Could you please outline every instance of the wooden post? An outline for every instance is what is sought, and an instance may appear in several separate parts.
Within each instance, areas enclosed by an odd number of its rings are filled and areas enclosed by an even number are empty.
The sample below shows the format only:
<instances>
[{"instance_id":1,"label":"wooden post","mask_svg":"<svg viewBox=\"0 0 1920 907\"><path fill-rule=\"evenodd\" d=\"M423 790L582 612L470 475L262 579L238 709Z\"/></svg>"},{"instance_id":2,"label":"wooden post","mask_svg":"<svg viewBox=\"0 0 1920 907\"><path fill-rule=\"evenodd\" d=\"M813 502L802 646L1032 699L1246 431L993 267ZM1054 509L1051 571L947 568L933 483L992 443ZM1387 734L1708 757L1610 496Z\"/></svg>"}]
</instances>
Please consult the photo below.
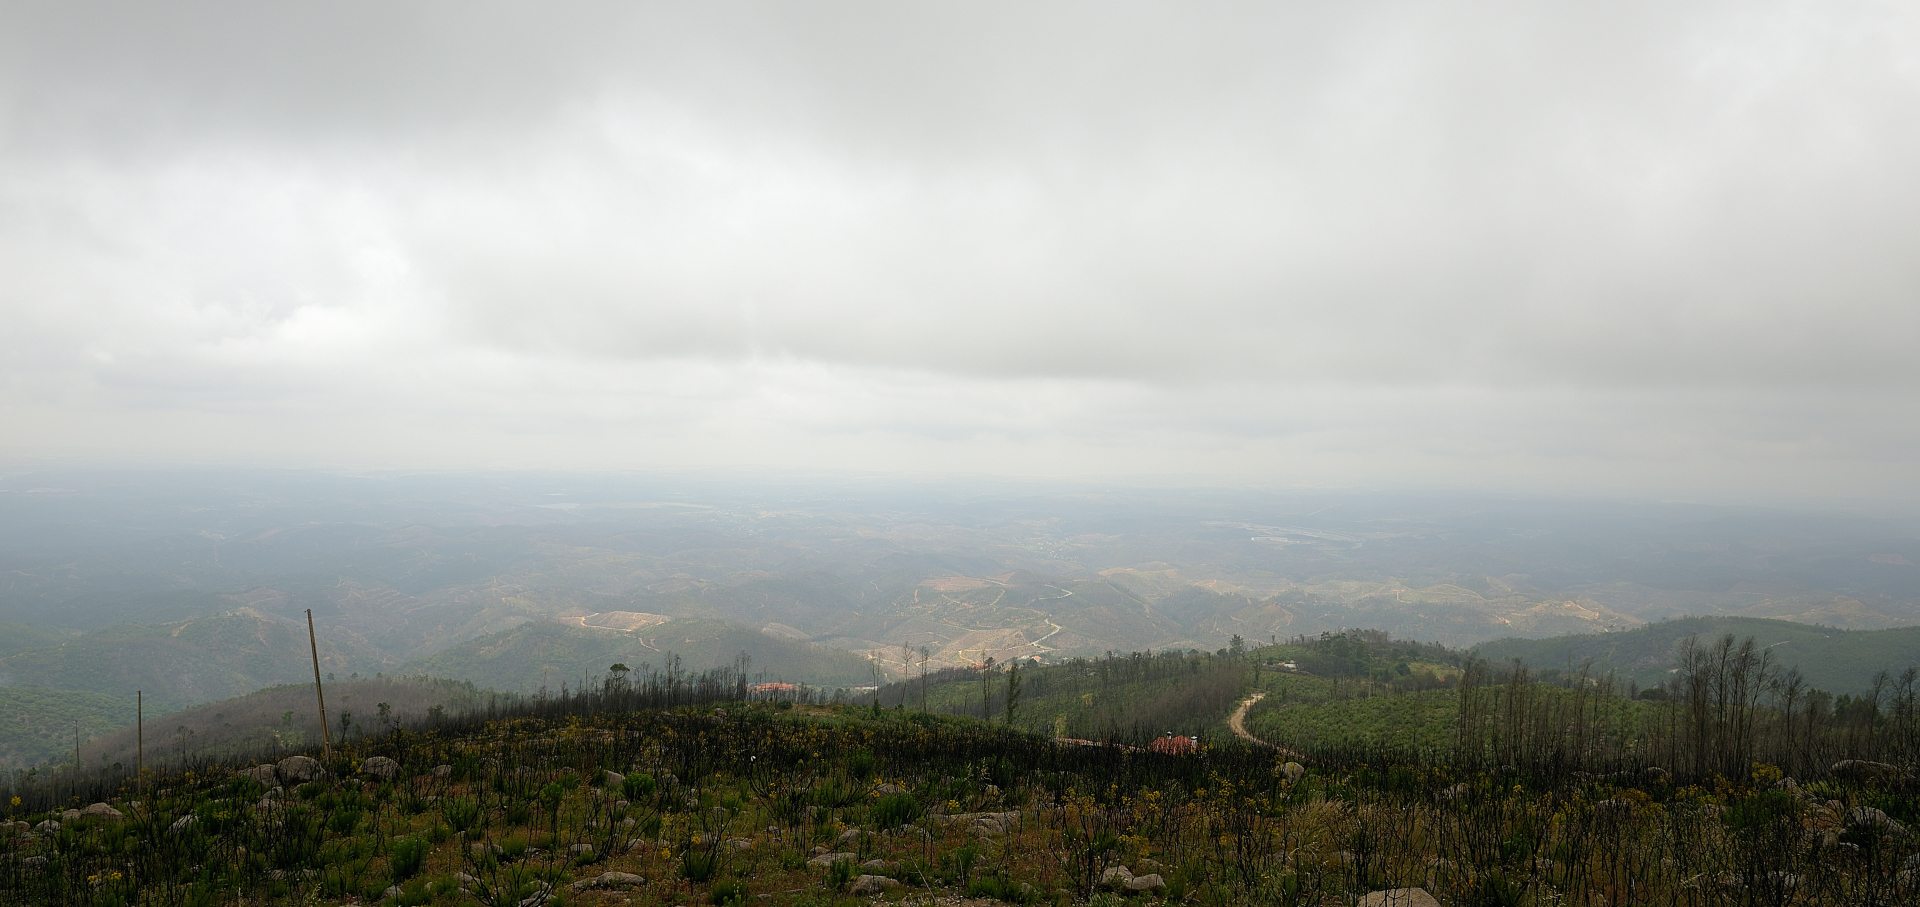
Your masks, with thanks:
<instances>
[{"instance_id":1,"label":"wooden post","mask_svg":"<svg viewBox=\"0 0 1920 907\"><path fill-rule=\"evenodd\" d=\"M137 691L137 739L136 766L136 791L143 796L144 731L143 724L143 691Z\"/></svg>"},{"instance_id":2,"label":"wooden post","mask_svg":"<svg viewBox=\"0 0 1920 907\"><path fill-rule=\"evenodd\" d=\"M312 655L320 725L323 732L323 754L327 760L331 762L331 738L324 705L324 696L321 681L321 674L317 656L317 643L312 623L311 609L306 609L307 621L309 625L310 649Z\"/></svg>"}]
</instances>

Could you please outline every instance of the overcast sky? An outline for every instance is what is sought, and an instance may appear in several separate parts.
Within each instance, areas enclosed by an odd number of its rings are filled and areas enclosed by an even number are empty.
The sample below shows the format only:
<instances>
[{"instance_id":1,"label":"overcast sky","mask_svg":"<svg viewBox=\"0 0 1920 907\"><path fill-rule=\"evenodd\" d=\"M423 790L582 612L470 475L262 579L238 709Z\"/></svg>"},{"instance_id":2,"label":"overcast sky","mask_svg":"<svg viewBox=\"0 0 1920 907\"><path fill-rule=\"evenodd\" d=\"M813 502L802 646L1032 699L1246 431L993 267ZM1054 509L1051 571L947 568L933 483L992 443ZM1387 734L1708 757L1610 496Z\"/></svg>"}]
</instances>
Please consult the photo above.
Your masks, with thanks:
<instances>
[{"instance_id":1,"label":"overcast sky","mask_svg":"<svg viewBox=\"0 0 1920 907\"><path fill-rule=\"evenodd\" d=\"M1430 485L1744 499L1920 497L1920 7L1908 3L1102 4L268 4L5 4L0 27L0 455L296 465L611 468L726 466L944 473L1178 476L1225 484Z\"/></svg>"}]
</instances>

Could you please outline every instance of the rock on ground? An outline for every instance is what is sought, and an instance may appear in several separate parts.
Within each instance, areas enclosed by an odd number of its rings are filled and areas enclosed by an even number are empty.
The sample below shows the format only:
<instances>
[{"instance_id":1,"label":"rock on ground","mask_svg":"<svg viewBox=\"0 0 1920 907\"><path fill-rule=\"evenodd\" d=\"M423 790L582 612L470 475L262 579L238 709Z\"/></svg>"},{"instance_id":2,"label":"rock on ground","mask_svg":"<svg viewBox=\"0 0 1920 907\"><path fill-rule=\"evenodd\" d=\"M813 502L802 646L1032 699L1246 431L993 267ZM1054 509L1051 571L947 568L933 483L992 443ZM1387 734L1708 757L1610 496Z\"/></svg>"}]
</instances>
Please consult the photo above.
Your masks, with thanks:
<instances>
[{"instance_id":1,"label":"rock on ground","mask_svg":"<svg viewBox=\"0 0 1920 907\"><path fill-rule=\"evenodd\" d=\"M363 761L359 769L360 773L370 775L383 781L391 781L399 774L400 766L397 761L385 756L372 756Z\"/></svg>"},{"instance_id":2,"label":"rock on ground","mask_svg":"<svg viewBox=\"0 0 1920 907\"><path fill-rule=\"evenodd\" d=\"M813 867L826 867L842 860L857 861L857 854L850 852L830 852L813 857L807 861L807 865Z\"/></svg>"},{"instance_id":3,"label":"rock on ground","mask_svg":"<svg viewBox=\"0 0 1920 907\"><path fill-rule=\"evenodd\" d=\"M321 767L319 761L307 756L297 755L285 758L276 765L276 772L281 781L288 784L306 783L317 779L321 773Z\"/></svg>"},{"instance_id":4,"label":"rock on ground","mask_svg":"<svg viewBox=\"0 0 1920 907\"><path fill-rule=\"evenodd\" d=\"M583 879L572 883L569 887L575 890L623 888L639 887L645 884L645 879L639 875L625 872L609 871L588 879Z\"/></svg>"},{"instance_id":5,"label":"rock on ground","mask_svg":"<svg viewBox=\"0 0 1920 907\"><path fill-rule=\"evenodd\" d=\"M274 764L262 764L245 770L241 774L258 782L265 788L273 788L280 784Z\"/></svg>"},{"instance_id":6,"label":"rock on ground","mask_svg":"<svg viewBox=\"0 0 1920 907\"><path fill-rule=\"evenodd\" d=\"M861 896L879 894L889 889L900 887L901 883L897 880L886 876L863 874L856 879L849 890L852 895Z\"/></svg>"},{"instance_id":7,"label":"rock on ground","mask_svg":"<svg viewBox=\"0 0 1920 907\"><path fill-rule=\"evenodd\" d=\"M1438 900L1422 888L1400 888L1372 892L1364 896L1358 903L1358 907L1440 907Z\"/></svg>"},{"instance_id":8,"label":"rock on ground","mask_svg":"<svg viewBox=\"0 0 1920 907\"><path fill-rule=\"evenodd\" d=\"M110 820L120 820L125 818L120 811L105 803L101 802L90 805L81 810L82 816L103 818Z\"/></svg>"},{"instance_id":9,"label":"rock on ground","mask_svg":"<svg viewBox=\"0 0 1920 907\"><path fill-rule=\"evenodd\" d=\"M1124 887L1131 892L1160 892L1165 890L1167 886L1161 875L1153 873L1135 876L1125 882Z\"/></svg>"},{"instance_id":10,"label":"rock on ground","mask_svg":"<svg viewBox=\"0 0 1920 907\"><path fill-rule=\"evenodd\" d=\"M1897 836L1904 836L1907 830L1901 823L1887 815L1884 811L1876 808L1863 806L1852 809L1847 815L1847 820L1851 824L1878 828Z\"/></svg>"}]
</instances>

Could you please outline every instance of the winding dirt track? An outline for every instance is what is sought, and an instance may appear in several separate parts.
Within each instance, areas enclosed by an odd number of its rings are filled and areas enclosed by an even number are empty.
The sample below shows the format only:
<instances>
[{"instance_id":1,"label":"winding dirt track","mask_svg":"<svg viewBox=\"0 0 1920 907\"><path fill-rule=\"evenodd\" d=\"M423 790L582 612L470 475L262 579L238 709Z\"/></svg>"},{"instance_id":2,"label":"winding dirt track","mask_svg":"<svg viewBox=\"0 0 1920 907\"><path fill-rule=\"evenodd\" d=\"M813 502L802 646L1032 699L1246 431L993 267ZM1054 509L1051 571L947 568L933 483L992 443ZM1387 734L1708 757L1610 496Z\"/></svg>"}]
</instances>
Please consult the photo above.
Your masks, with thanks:
<instances>
[{"instance_id":1,"label":"winding dirt track","mask_svg":"<svg viewBox=\"0 0 1920 907\"><path fill-rule=\"evenodd\" d=\"M1270 748L1296 759L1305 758L1298 751L1263 740L1250 733L1245 726L1245 719L1251 707L1266 695L1266 691L1256 691L1240 703L1228 719L1229 727L1235 735L1255 745Z\"/></svg>"}]
</instances>

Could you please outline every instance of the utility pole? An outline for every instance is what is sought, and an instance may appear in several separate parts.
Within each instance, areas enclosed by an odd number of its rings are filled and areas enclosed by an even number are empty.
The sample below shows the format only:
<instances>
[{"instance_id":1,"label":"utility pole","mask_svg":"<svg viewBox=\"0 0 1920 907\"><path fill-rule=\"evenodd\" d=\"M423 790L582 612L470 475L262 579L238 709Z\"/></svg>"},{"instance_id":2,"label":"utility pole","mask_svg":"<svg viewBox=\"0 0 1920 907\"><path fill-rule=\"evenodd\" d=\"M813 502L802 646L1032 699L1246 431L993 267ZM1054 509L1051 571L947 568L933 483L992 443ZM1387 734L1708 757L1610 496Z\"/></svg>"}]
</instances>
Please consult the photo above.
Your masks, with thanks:
<instances>
[{"instance_id":1,"label":"utility pole","mask_svg":"<svg viewBox=\"0 0 1920 907\"><path fill-rule=\"evenodd\" d=\"M323 756L331 763L331 738L324 705L324 697L317 654L317 643L310 609L306 609L307 622L309 626L310 644L314 670L316 693L319 715L319 720L323 733Z\"/></svg>"},{"instance_id":2,"label":"utility pole","mask_svg":"<svg viewBox=\"0 0 1920 907\"><path fill-rule=\"evenodd\" d=\"M137 717L136 784L136 792L143 796L144 777L143 773L144 751L143 702L143 691L137 691Z\"/></svg>"}]
</instances>

